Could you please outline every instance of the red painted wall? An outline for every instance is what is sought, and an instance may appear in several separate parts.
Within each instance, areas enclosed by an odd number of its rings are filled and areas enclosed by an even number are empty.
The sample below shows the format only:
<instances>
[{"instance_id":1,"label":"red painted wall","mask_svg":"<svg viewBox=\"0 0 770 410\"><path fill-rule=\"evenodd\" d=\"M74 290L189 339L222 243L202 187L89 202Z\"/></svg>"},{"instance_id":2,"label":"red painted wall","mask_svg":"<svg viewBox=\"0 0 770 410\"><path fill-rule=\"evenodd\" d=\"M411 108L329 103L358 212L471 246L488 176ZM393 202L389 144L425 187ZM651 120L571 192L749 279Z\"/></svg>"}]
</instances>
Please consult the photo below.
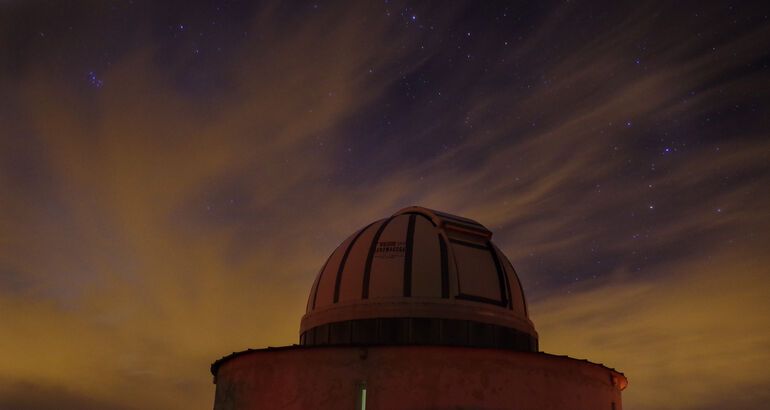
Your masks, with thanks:
<instances>
[{"instance_id":1,"label":"red painted wall","mask_svg":"<svg viewBox=\"0 0 770 410\"><path fill-rule=\"evenodd\" d=\"M621 388L627 383L624 376L605 367L584 361L541 353L531 353L479 348L432 346L384 346L380 347L304 347L253 351L237 355L221 363L216 374L215 410L254 409L356 409L357 384L364 381L367 386L366 410L413 409L552 409L621 410Z\"/></svg>"}]
</instances>

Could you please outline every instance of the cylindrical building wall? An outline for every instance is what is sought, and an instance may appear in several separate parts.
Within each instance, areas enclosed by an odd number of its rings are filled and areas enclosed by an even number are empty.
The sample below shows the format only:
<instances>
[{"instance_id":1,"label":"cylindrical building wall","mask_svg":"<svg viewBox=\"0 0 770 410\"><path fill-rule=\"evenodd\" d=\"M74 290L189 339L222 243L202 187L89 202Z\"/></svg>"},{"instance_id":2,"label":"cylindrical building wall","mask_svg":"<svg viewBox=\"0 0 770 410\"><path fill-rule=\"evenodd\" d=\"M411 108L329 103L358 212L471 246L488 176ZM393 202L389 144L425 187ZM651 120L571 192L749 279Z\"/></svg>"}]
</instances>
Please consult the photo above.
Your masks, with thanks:
<instances>
[{"instance_id":1,"label":"cylindrical building wall","mask_svg":"<svg viewBox=\"0 0 770 410\"><path fill-rule=\"evenodd\" d=\"M626 385L625 377L614 370L582 360L547 354L483 348L436 346L328 346L324 347L293 347L258 350L239 353L216 362L213 367L216 385L215 410L252 409L359 409L374 410L407 409L529 409L621 410L621 391Z\"/></svg>"}]
</instances>

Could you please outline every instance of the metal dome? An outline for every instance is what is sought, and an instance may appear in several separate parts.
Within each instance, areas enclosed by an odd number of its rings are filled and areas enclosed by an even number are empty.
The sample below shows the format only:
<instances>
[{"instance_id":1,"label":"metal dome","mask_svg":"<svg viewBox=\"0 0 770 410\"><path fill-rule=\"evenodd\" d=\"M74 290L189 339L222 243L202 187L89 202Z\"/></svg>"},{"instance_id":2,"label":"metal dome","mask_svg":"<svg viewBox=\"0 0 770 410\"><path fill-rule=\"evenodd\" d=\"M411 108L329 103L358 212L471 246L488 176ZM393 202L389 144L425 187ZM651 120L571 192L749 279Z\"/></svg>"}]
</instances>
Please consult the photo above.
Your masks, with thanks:
<instances>
[{"instance_id":1,"label":"metal dome","mask_svg":"<svg viewBox=\"0 0 770 410\"><path fill-rule=\"evenodd\" d=\"M313 283L300 327L300 345L335 344L340 345L415 344L490 347L537 352L537 334L528 316L526 303L518 277L508 259L490 240L492 233L482 225L470 219L420 207L408 207L387 218L376 221L356 232L340 244L324 264Z\"/></svg>"}]
</instances>

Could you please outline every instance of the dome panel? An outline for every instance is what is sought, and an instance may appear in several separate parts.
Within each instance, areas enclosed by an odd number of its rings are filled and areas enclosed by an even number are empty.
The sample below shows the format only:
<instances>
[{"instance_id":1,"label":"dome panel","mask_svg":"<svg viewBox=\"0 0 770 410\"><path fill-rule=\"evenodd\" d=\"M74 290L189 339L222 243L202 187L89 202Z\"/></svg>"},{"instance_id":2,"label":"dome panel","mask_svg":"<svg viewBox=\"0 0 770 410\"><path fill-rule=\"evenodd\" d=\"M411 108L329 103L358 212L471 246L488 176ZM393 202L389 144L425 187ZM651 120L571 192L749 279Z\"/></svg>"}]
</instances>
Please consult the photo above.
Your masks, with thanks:
<instances>
[{"instance_id":1,"label":"dome panel","mask_svg":"<svg viewBox=\"0 0 770 410\"><path fill-rule=\"evenodd\" d=\"M362 272L364 272L368 254L375 235L382 225L387 222L387 218L374 223L362 232L357 240L352 246L341 273L338 295L335 302L341 302L351 300L360 300L362 296L363 278Z\"/></svg>"},{"instance_id":2,"label":"dome panel","mask_svg":"<svg viewBox=\"0 0 770 410\"><path fill-rule=\"evenodd\" d=\"M372 299L386 297L400 297L404 295L404 283L406 252L406 244L410 215L400 215L392 218L376 240L375 249L372 255L371 266L369 273L369 282L368 297Z\"/></svg>"},{"instance_id":3,"label":"dome panel","mask_svg":"<svg viewBox=\"0 0 770 410\"><path fill-rule=\"evenodd\" d=\"M344 258L345 260L351 243L367 228L363 228L342 242L334 252L327 263L325 269L321 272L316 291L315 300L314 305L316 309L334 303L334 295L338 270Z\"/></svg>"},{"instance_id":4,"label":"dome panel","mask_svg":"<svg viewBox=\"0 0 770 410\"><path fill-rule=\"evenodd\" d=\"M506 291L504 285L503 273L496 262L490 247L452 240L450 245L454 254L458 272L458 280L459 294L465 297L481 298L507 305Z\"/></svg>"},{"instance_id":5,"label":"dome panel","mask_svg":"<svg viewBox=\"0 0 770 410\"><path fill-rule=\"evenodd\" d=\"M332 255L330 255L327 260L321 268L315 278L313 284L311 288L310 296L308 299L306 306L306 313L310 312L314 308L313 304L314 304L317 292L317 287L322 273L325 269L328 263L328 262Z\"/></svg>"},{"instance_id":6,"label":"dome panel","mask_svg":"<svg viewBox=\"0 0 770 410\"><path fill-rule=\"evenodd\" d=\"M442 262L442 257L440 249L440 235L428 219L420 215L416 215L413 243L412 270L412 281L411 290L412 296L442 298L442 289L446 288L445 297L449 298L448 285L448 270L442 275Z\"/></svg>"}]
</instances>

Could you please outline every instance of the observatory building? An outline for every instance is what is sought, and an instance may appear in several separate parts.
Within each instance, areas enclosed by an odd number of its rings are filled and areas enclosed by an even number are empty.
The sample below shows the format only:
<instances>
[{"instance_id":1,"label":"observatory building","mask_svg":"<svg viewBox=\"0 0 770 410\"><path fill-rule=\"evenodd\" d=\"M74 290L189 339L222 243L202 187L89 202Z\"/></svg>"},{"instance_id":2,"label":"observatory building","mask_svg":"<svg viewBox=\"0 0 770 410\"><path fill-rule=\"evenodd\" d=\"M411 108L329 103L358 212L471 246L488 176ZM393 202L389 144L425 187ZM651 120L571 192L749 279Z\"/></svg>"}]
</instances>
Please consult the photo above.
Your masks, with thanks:
<instances>
[{"instance_id":1,"label":"observatory building","mask_svg":"<svg viewBox=\"0 0 770 410\"><path fill-rule=\"evenodd\" d=\"M621 410L621 391L628 385L624 374L592 362L538 352L538 335L529 317L521 284L509 260L491 241L492 232L473 220L420 207L410 207L372 223L351 235L336 248L318 273L310 291L305 315L301 319L298 345L237 352L214 362L211 367L216 387L214 410L249 409L348 409L363 410L418 409L552 409Z\"/></svg>"}]
</instances>

